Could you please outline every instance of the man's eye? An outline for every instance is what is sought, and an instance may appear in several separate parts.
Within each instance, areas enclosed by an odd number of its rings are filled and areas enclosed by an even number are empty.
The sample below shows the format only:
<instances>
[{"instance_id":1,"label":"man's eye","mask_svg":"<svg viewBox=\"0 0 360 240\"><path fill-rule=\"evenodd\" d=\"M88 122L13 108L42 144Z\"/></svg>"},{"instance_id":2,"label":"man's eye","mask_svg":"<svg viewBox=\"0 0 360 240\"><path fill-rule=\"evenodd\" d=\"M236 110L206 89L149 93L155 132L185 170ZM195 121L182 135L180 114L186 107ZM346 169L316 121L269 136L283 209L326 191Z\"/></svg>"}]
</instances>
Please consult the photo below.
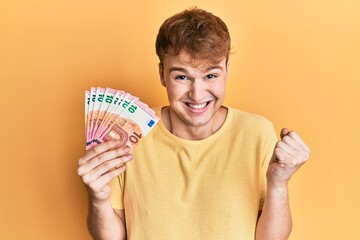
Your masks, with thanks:
<instances>
[{"instance_id":1,"label":"man's eye","mask_svg":"<svg viewBox=\"0 0 360 240\"><path fill-rule=\"evenodd\" d=\"M180 76L176 76L175 79L178 80L186 80L187 78L187 77L183 75L178 75Z\"/></svg>"},{"instance_id":2,"label":"man's eye","mask_svg":"<svg viewBox=\"0 0 360 240\"><path fill-rule=\"evenodd\" d=\"M217 77L217 76L213 74L209 74L205 77L208 79L212 79Z\"/></svg>"}]
</instances>

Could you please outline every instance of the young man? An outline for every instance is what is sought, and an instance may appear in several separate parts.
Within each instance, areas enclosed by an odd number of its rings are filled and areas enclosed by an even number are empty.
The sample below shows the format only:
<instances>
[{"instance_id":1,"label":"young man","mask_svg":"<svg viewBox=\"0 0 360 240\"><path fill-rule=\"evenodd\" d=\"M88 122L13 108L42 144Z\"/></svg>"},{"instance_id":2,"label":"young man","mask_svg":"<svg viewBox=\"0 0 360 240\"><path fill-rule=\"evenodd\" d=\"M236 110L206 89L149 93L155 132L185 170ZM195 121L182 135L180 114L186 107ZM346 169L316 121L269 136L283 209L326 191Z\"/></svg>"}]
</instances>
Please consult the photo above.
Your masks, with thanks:
<instances>
[{"instance_id":1,"label":"young man","mask_svg":"<svg viewBox=\"0 0 360 240\"><path fill-rule=\"evenodd\" d=\"M159 31L156 42L156 50L160 60L159 69L161 83L167 91L170 106L160 107L155 109L161 120L153 130L139 144L131 154L128 148L119 147L117 141L109 141L101 144L88 151L79 161L78 172L86 186L89 193L89 206L88 227L91 234L95 239L193 240L272 239L288 239L292 225L289 206L287 185L290 178L308 158L310 150L296 132L283 129L280 134L281 140L277 141L272 124L263 117L243 112L223 105L226 81L228 76L229 66L230 37L226 26L221 19L201 9L194 8L172 16L164 22Z\"/></svg>"}]
</instances>

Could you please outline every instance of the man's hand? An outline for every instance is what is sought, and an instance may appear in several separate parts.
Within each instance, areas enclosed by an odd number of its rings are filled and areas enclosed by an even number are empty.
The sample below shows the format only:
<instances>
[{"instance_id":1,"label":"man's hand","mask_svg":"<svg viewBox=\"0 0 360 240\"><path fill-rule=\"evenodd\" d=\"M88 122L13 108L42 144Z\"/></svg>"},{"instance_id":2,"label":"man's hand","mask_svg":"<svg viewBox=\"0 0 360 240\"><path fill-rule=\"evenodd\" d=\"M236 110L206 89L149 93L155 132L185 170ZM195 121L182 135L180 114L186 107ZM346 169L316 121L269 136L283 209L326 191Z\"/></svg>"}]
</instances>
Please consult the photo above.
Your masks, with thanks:
<instances>
[{"instance_id":1,"label":"man's hand","mask_svg":"<svg viewBox=\"0 0 360 240\"><path fill-rule=\"evenodd\" d=\"M292 131L290 132L287 128L282 129L280 134L281 140L277 142L276 147L275 145L274 153L270 161L267 173L267 177L268 183L275 187L283 187L287 186L288 181L299 168L308 160L310 153L310 149L296 132Z\"/></svg>"},{"instance_id":2,"label":"man's hand","mask_svg":"<svg viewBox=\"0 0 360 240\"><path fill-rule=\"evenodd\" d=\"M308 160L310 152L309 148L296 132L283 128L280 134L281 140L277 142L267 172L267 191L263 210L258 222L256 230L256 240L264 239L268 240L273 239L280 240L289 238L291 232L292 226L291 212L289 207L288 188L287 184L289 180L300 167Z\"/></svg>"},{"instance_id":3,"label":"man's hand","mask_svg":"<svg viewBox=\"0 0 360 240\"><path fill-rule=\"evenodd\" d=\"M129 148L119 148L119 141L115 140L111 140L100 144L91 149L82 157L78 160L78 174L82 179L88 191L90 199L93 203L101 203L109 200L111 191L109 183L112 179L118 176L125 171L125 163L131 160L132 156L129 152Z\"/></svg>"}]
</instances>

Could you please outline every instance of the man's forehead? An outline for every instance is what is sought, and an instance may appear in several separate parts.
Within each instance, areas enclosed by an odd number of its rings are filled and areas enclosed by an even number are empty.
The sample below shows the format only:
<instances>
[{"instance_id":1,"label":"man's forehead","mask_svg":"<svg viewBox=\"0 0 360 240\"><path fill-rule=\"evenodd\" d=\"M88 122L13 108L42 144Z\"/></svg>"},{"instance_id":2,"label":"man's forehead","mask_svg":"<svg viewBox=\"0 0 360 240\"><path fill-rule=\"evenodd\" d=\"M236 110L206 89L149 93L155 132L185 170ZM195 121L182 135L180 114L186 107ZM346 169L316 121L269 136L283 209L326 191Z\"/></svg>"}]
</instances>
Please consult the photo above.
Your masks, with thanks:
<instances>
[{"instance_id":1,"label":"man's forehead","mask_svg":"<svg viewBox=\"0 0 360 240\"><path fill-rule=\"evenodd\" d=\"M177 55L169 55L164 58L164 64L168 66L169 68L175 65L187 67L196 68L200 70L206 70L214 68L222 68L224 67L226 63L226 59L225 57L221 58L218 60L212 60L200 58L195 58L191 55L185 52L181 52Z\"/></svg>"}]
</instances>

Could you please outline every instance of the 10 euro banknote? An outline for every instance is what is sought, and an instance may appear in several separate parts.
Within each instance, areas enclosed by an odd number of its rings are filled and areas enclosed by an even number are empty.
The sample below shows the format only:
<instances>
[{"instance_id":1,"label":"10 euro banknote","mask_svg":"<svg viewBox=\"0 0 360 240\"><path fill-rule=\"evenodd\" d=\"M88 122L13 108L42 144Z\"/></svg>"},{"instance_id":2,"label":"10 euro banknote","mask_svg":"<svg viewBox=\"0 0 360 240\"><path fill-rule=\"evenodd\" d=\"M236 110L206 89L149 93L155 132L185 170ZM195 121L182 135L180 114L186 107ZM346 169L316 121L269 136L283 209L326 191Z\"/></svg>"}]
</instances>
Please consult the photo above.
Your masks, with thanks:
<instances>
[{"instance_id":1,"label":"10 euro banknote","mask_svg":"<svg viewBox=\"0 0 360 240\"><path fill-rule=\"evenodd\" d=\"M136 97L124 91L111 89L112 88L92 87L91 89L85 91L85 117L86 139L86 150L90 149L98 144L112 139L116 139L120 140L122 146L127 146L132 149L141 139L147 135L152 128L156 125L159 120L154 111Z\"/></svg>"}]
</instances>

